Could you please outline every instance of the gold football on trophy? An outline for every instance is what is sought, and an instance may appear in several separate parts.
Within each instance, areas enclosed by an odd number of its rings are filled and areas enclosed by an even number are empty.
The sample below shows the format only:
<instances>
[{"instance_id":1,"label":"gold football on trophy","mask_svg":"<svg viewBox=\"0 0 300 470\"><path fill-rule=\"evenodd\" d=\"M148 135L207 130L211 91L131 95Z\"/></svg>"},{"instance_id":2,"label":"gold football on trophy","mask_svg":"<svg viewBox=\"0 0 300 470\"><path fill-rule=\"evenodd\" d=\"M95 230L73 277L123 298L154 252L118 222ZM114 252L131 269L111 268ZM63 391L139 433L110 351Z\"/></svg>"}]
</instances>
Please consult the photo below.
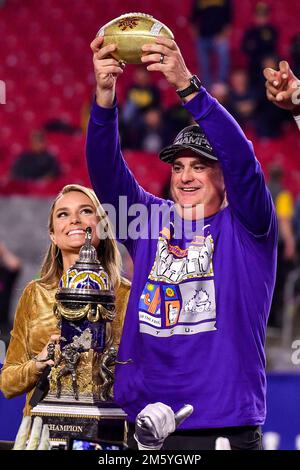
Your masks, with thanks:
<instances>
[{"instance_id":1,"label":"gold football on trophy","mask_svg":"<svg viewBox=\"0 0 300 470\"><path fill-rule=\"evenodd\" d=\"M141 63L141 48L144 44L154 42L157 36L163 36L174 40L174 36L171 30L165 25L150 15L142 13L128 13L118 17L101 27L96 36L104 36L103 46L113 43L117 43L117 50L111 54L116 59L127 63L136 64Z\"/></svg>"}]
</instances>

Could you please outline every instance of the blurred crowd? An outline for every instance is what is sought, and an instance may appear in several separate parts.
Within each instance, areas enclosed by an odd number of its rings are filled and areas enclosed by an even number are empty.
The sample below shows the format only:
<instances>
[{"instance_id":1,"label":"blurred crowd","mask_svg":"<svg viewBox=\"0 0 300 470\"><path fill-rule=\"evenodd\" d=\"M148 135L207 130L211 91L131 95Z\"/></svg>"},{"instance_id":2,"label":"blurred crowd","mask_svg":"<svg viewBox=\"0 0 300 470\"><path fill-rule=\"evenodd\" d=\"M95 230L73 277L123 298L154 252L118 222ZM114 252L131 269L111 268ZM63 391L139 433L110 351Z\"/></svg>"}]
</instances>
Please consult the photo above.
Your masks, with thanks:
<instances>
[{"instance_id":1,"label":"blurred crowd","mask_svg":"<svg viewBox=\"0 0 300 470\"><path fill-rule=\"evenodd\" d=\"M272 138L280 136L287 122L292 120L290 113L275 107L265 97L265 80L261 71L266 67L277 68L280 58L278 48L281 33L271 22L272 12L268 3L258 2L253 10L253 18L249 20L249 27L244 31L240 46L246 65L236 67L231 58L230 38L234 13L232 0L224 0L210 3L205 0L193 0L189 21L194 37L199 67L198 73L204 85L238 121L245 130L249 129L259 138ZM173 139L180 129L190 124L188 115L179 103L166 108L163 104L161 89L156 79L142 67L137 67L121 103L120 118L121 139L123 149L139 150L145 152L156 153ZM34 130L30 140L29 148L21 153L13 164L10 173L10 178L14 180L33 180L55 178L62 173L58 159L45 148L45 133L60 133L70 135L80 132L85 132L89 115L90 103L84 103L82 107L81 129L59 118L44 123L43 129ZM288 59L296 75L300 76L300 32L292 38Z\"/></svg>"},{"instance_id":2,"label":"blurred crowd","mask_svg":"<svg viewBox=\"0 0 300 470\"><path fill-rule=\"evenodd\" d=\"M277 262L277 271L276 282L271 310L269 320L269 326L277 328L282 328L284 319L284 310L287 309L285 294L285 290L292 281L294 272L295 274L300 263L300 191L295 201L290 191L285 187L283 178L284 174L282 166L275 162L270 166L268 184L274 203L278 220L279 232L279 236ZM294 295L299 297L300 289L300 278L295 278L295 282Z\"/></svg>"},{"instance_id":3,"label":"blurred crowd","mask_svg":"<svg viewBox=\"0 0 300 470\"><path fill-rule=\"evenodd\" d=\"M199 75L204 85L238 121L245 128L250 127L258 137L272 138L280 136L285 123L292 120L290 113L273 106L266 98L265 89L265 81L262 72L265 67L277 68L280 59L278 50L279 32L271 21L271 9L266 3L258 2L255 8L252 23L244 33L240 47L244 54L247 64L244 68L231 66L230 47L230 32L232 25L233 12L231 0L223 0L212 4L203 0L194 0L190 18L190 22L195 38L199 62ZM134 76L134 80L128 89L121 113L121 124L127 130L121 134L123 148L137 149L152 152L156 152L164 145L170 142L181 128L189 124L189 118L180 105L164 109L161 102L160 90L157 84L153 83L151 75L144 69L138 68ZM295 35L290 46L291 65L297 75L300 70L300 33Z\"/></svg>"},{"instance_id":4,"label":"blurred crowd","mask_svg":"<svg viewBox=\"0 0 300 470\"><path fill-rule=\"evenodd\" d=\"M15 254L11 252L7 246L0 240L0 313L1 311L0 320L0 336L8 345L10 329L12 325L10 315L10 306L14 287L22 267L22 262Z\"/></svg>"}]
</instances>

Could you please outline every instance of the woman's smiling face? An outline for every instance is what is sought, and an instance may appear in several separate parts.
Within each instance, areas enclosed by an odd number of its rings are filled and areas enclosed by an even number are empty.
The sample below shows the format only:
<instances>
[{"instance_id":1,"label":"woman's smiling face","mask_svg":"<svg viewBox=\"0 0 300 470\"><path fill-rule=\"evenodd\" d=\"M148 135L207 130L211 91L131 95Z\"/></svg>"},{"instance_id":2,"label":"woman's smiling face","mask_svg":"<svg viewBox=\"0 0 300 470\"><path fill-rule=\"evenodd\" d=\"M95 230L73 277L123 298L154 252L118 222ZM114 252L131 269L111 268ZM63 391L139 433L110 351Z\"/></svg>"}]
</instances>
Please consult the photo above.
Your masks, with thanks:
<instances>
[{"instance_id":1,"label":"woman's smiling face","mask_svg":"<svg viewBox=\"0 0 300 470\"><path fill-rule=\"evenodd\" d=\"M96 233L96 229L99 219L97 215L96 209L89 197L81 191L72 191L65 194L57 200L54 208L52 220L53 224L53 232L50 234L53 242L59 247L62 253L79 252L79 251L85 240L85 229L90 226L92 230L92 244L96 247L98 246L100 241Z\"/></svg>"}]
</instances>

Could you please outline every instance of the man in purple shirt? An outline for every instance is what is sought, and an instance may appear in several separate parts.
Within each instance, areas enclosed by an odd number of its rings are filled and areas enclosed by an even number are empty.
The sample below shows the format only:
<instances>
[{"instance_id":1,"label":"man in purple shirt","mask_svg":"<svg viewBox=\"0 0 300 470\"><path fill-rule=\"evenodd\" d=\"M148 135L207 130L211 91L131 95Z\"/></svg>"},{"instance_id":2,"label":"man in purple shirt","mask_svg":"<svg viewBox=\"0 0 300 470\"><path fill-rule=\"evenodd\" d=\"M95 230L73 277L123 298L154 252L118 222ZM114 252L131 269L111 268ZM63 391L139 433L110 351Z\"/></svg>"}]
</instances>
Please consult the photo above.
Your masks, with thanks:
<instances>
[{"instance_id":1,"label":"man in purple shirt","mask_svg":"<svg viewBox=\"0 0 300 470\"><path fill-rule=\"evenodd\" d=\"M272 200L265 183L261 167L254 154L253 148L234 119L201 85L198 79L190 73L175 41L157 37L155 44L144 45L142 60L148 71L160 71L175 89L197 124L181 131L171 146L161 151L160 158L172 165L171 192L173 201L166 201L146 192L136 181L123 158L120 147L116 98L116 82L125 67L110 56L117 46L113 44L102 47L102 38L96 38L92 43L97 88L87 135L87 160L92 184L102 203L109 203L116 208L118 219L117 237L125 244L134 262L132 288L124 324L118 359L127 365L117 365L114 392L115 400L127 412L131 430L139 412L148 404L158 402L166 404L166 421L172 408L175 412L188 402L195 411L164 444L164 449L212 449L217 436L229 437L232 449L258 449L261 445L260 427L265 421L265 393L266 389L264 345L267 320L274 286L277 238L277 224ZM138 237L120 230L125 213L120 204L120 196L126 196L129 210L136 204L147 209L142 221L143 236ZM172 210L173 218L154 218L149 215L152 206L165 206ZM153 230L153 224L157 226L157 237L144 236L145 229ZM132 229L132 210L127 226ZM162 412L161 427L165 420Z\"/></svg>"}]
</instances>

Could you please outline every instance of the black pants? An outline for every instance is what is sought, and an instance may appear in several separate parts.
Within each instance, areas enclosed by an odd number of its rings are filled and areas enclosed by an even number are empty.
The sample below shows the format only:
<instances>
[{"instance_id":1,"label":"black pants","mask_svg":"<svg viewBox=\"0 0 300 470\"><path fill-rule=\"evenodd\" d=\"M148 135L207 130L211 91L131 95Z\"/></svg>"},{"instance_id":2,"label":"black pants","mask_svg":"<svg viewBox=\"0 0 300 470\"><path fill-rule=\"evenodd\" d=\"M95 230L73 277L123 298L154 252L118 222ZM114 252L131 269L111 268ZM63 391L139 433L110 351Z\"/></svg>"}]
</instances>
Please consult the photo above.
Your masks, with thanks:
<instances>
[{"instance_id":1,"label":"black pants","mask_svg":"<svg viewBox=\"0 0 300 470\"><path fill-rule=\"evenodd\" d=\"M215 442L218 437L225 437L229 439L232 450L262 450L262 434L260 426L243 426L241 427L215 428L198 430L200 429L176 431L166 439L163 446L162 450L172 450L176 451L185 450L215 450ZM134 425L129 424L128 445L130 449L137 449L137 444L133 436L134 432Z\"/></svg>"}]
</instances>

